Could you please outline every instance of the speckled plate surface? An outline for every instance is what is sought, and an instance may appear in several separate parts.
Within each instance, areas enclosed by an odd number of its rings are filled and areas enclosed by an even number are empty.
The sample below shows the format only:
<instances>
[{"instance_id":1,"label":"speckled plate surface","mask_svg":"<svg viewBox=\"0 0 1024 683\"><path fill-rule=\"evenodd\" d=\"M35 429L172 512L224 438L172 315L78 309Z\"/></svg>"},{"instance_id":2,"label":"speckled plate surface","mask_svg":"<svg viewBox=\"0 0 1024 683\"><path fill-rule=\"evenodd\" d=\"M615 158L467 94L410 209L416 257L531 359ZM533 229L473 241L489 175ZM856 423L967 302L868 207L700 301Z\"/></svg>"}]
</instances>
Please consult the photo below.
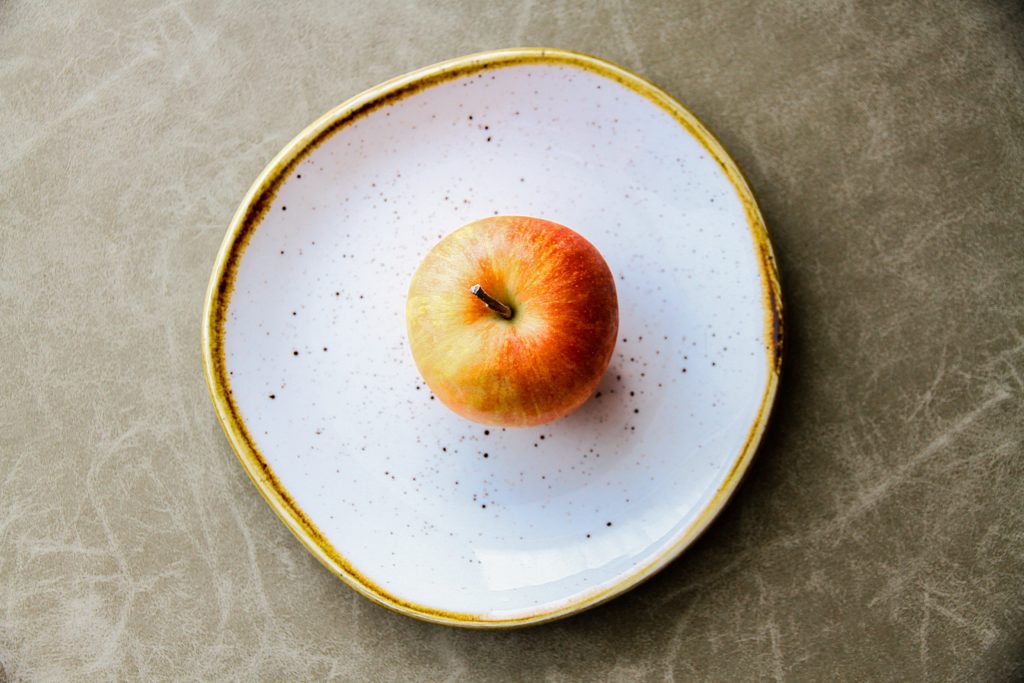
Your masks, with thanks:
<instances>
[{"instance_id":1,"label":"speckled plate surface","mask_svg":"<svg viewBox=\"0 0 1024 683\"><path fill-rule=\"evenodd\" d=\"M306 129L269 164L243 201L228 231L211 279L204 324L204 361L214 405L240 461L282 521L330 570L368 598L410 616L461 626L500 627L547 621L587 608L627 590L663 567L693 541L723 506L752 459L776 391L780 361L781 315L776 271L764 225L745 181L725 151L692 115L657 87L605 61L564 51L519 48L463 57L389 81L339 106ZM620 338L609 370L592 399L573 415L538 429L488 429L459 418L433 399L415 369L404 334L407 284L422 257L443 235L477 218L498 214L534 215L568 225L595 243L616 275L620 307Z\"/></svg>"}]
</instances>

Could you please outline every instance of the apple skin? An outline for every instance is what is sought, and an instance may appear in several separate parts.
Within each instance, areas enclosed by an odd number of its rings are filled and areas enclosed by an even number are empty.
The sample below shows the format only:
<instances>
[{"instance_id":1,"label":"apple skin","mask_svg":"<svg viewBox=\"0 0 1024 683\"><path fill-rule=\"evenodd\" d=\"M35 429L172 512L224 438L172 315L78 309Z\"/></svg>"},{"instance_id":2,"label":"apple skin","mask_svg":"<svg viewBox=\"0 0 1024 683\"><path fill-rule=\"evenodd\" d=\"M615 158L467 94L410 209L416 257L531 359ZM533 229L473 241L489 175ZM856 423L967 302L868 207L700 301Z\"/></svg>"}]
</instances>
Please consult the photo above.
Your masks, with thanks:
<instances>
[{"instance_id":1,"label":"apple skin","mask_svg":"<svg viewBox=\"0 0 1024 683\"><path fill-rule=\"evenodd\" d=\"M429 388L446 406L465 418L488 425L523 427L551 422L574 411L592 394L610 362L618 331L618 304L614 278L605 260L589 241L565 226L537 218L517 216L498 216L475 221L449 234L428 253L411 280L406 310L409 341L415 362ZM512 307L514 314L508 321L469 291L477 283L492 297Z\"/></svg>"}]
</instances>

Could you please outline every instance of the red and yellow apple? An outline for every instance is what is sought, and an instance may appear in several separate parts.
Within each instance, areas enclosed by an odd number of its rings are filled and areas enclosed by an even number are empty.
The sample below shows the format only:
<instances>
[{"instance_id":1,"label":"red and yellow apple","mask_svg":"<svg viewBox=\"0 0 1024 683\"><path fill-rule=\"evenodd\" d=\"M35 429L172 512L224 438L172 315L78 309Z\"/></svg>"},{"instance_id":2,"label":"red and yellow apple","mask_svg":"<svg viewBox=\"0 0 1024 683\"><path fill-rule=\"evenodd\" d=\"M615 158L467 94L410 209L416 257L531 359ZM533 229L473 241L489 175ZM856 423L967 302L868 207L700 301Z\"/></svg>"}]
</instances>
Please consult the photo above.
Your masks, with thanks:
<instances>
[{"instance_id":1,"label":"red and yellow apple","mask_svg":"<svg viewBox=\"0 0 1024 683\"><path fill-rule=\"evenodd\" d=\"M617 336L618 306L614 277L602 256L590 242L566 226L537 218L502 215L473 222L448 235L429 252L414 275L409 289L406 312L409 341L416 365L433 394L457 414L483 424L520 427L542 424L562 417L579 407L593 392L610 362Z\"/></svg>"}]
</instances>

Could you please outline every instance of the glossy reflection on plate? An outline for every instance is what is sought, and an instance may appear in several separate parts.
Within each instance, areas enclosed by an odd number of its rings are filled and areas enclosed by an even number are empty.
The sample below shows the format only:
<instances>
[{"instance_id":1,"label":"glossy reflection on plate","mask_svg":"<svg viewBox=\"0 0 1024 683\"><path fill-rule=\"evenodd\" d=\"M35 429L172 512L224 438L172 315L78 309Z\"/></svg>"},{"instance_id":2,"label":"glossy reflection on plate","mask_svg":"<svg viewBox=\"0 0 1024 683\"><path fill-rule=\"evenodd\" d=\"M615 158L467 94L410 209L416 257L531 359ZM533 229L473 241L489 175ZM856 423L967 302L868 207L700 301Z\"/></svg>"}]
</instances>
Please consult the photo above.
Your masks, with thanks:
<instances>
[{"instance_id":1,"label":"glossy reflection on plate","mask_svg":"<svg viewBox=\"0 0 1024 683\"><path fill-rule=\"evenodd\" d=\"M774 260L756 204L732 160L697 120L669 96L635 75L592 57L554 50L516 49L466 56L389 81L339 106L306 129L271 162L242 202L221 248L206 301L203 356L214 405L240 461L280 518L327 567L364 596L409 616L461 626L498 627L542 622L577 612L627 590L671 561L705 528L737 485L760 439L777 386L781 339L781 314ZM458 226L488 215L533 215L570 226L599 248L615 275L620 307L620 334L610 368L592 397L570 417L533 429L501 429L468 423L433 398L415 368L406 340L405 299L411 275L432 245Z\"/></svg>"}]
</instances>

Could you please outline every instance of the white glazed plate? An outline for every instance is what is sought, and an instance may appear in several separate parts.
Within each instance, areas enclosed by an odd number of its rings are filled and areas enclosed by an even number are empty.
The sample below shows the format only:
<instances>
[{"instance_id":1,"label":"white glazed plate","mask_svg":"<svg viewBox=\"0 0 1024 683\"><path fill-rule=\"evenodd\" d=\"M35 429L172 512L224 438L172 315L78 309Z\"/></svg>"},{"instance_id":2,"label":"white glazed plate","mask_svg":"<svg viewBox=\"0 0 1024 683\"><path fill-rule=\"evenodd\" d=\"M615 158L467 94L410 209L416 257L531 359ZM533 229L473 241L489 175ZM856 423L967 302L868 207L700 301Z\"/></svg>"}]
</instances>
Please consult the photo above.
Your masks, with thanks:
<instances>
[{"instance_id":1,"label":"white glazed plate","mask_svg":"<svg viewBox=\"0 0 1024 683\"><path fill-rule=\"evenodd\" d=\"M590 607L627 590L659 570L690 544L724 505L752 459L776 392L781 352L781 307L771 247L753 197L733 161L694 116L657 87L606 61L558 50L514 49L474 55L435 65L375 87L324 115L289 144L263 171L235 215L216 262L205 307L204 358L209 387L221 422L243 466L280 518L329 569L366 597L409 616L463 627L500 627L547 621ZM408 283L421 258L443 235L475 219L496 214L537 216L568 225L594 243L615 273L620 305L620 338L609 369L592 399L573 415L539 428L505 430L467 422L433 399L414 366L407 344L404 311Z\"/></svg>"}]
</instances>

